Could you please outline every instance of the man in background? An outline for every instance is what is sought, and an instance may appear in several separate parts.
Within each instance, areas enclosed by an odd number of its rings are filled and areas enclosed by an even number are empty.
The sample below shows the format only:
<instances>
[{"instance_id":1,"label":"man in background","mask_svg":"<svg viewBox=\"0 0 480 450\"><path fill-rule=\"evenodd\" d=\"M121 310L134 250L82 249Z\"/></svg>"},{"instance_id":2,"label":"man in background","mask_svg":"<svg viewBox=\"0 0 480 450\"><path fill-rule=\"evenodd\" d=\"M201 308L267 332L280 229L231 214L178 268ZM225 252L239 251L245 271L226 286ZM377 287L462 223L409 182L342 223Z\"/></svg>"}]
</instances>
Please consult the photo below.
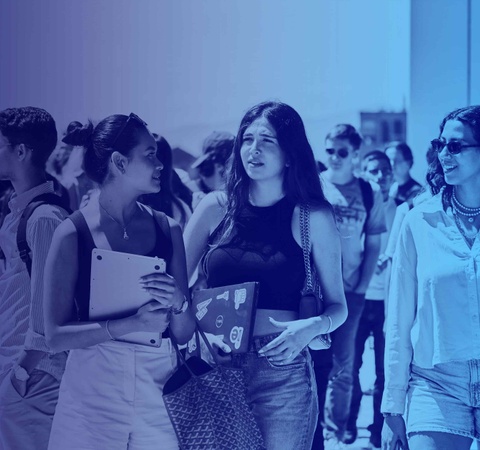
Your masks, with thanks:
<instances>
[{"instance_id":1,"label":"man in background","mask_svg":"<svg viewBox=\"0 0 480 450\"><path fill-rule=\"evenodd\" d=\"M0 276L0 448L6 450L40 450L47 449L51 425L58 397L59 386L67 357L66 353L52 354L47 346L44 334L43 307L43 277L44 265L54 231L67 214L66 210L59 205L67 203L56 192L54 181L46 178L45 163L57 144L57 133L54 119L41 108L26 107L0 110L0 180L10 180L14 191L8 203L9 212L6 216L0 229L0 245L4 258L4 269ZM17 234L22 223L26 225L25 240L27 250L20 253ZM32 215L23 223L22 215L28 211Z\"/></svg>"}]
</instances>

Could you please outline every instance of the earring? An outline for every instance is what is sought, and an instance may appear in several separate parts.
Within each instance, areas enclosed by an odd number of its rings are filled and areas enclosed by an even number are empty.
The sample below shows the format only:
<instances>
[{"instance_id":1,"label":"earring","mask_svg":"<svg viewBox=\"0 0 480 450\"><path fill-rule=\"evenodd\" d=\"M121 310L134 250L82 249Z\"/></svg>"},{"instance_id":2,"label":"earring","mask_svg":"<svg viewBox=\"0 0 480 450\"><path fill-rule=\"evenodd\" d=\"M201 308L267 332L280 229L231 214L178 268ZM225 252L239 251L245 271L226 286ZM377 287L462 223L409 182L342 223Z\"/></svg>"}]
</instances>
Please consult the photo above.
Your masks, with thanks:
<instances>
[{"instance_id":1,"label":"earring","mask_svg":"<svg viewBox=\"0 0 480 450\"><path fill-rule=\"evenodd\" d=\"M286 168L290 167L290 163L287 162L285 165L285 167L288 167Z\"/></svg>"},{"instance_id":2,"label":"earring","mask_svg":"<svg viewBox=\"0 0 480 450\"><path fill-rule=\"evenodd\" d=\"M120 168L120 172L123 174L125 174L125 170L122 166L122 168Z\"/></svg>"}]
</instances>

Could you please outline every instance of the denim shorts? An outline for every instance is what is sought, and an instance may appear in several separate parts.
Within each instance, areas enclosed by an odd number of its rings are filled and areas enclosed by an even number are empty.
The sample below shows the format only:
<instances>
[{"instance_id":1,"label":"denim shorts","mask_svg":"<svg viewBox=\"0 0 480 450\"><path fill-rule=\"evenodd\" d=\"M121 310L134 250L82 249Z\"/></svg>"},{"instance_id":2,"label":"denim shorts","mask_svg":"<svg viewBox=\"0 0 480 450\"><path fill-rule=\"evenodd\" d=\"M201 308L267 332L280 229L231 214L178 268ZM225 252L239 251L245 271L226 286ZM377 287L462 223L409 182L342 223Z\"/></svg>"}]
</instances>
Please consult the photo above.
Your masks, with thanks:
<instances>
[{"instance_id":1,"label":"denim shorts","mask_svg":"<svg viewBox=\"0 0 480 450\"><path fill-rule=\"evenodd\" d=\"M311 450L312 443L318 416L318 406L316 384L312 361L308 349L304 349L290 364L282 365L274 364L264 356L258 355L258 350L280 334L273 334L254 338L249 352L234 355L232 363L236 367L241 367L246 375L247 397L263 436L267 450Z\"/></svg>"},{"instance_id":2,"label":"denim shorts","mask_svg":"<svg viewBox=\"0 0 480 450\"><path fill-rule=\"evenodd\" d=\"M425 369L412 365L411 376L407 395L408 399L407 416L407 431L410 436L411 433L432 431L449 433L475 439L480 439L480 360L472 360L468 361L457 361L439 364L430 369Z\"/></svg>"}]
</instances>

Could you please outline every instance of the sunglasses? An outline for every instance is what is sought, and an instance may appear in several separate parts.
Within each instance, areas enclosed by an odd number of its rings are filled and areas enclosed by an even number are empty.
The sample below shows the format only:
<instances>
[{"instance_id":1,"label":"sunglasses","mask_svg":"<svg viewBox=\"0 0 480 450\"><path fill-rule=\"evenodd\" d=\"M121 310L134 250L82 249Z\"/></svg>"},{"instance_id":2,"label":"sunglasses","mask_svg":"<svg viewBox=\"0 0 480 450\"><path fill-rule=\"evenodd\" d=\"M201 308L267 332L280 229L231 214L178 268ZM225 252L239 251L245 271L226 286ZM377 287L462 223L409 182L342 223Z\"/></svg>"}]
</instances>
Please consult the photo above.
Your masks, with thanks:
<instances>
[{"instance_id":1,"label":"sunglasses","mask_svg":"<svg viewBox=\"0 0 480 450\"><path fill-rule=\"evenodd\" d=\"M335 155L335 154L339 157L343 159L347 158L349 154L349 152L347 149L343 148L341 148L337 151L333 148L326 148L326 150L327 154L331 155Z\"/></svg>"},{"instance_id":2,"label":"sunglasses","mask_svg":"<svg viewBox=\"0 0 480 450\"><path fill-rule=\"evenodd\" d=\"M128 125L134 121L146 127L147 127L147 123L140 118L140 117L133 113L130 113L127 119L119 131L117 135L113 141L111 145L112 149L118 141L121 136L125 131L127 129Z\"/></svg>"},{"instance_id":3,"label":"sunglasses","mask_svg":"<svg viewBox=\"0 0 480 450\"><path fill-rule=\"evenodd\" d=\"M432 149L438 153L440 153L446 146L449 153L453 155L457 155L465 148L480 147L480 145L476 145L472 144L468 145L464 145L457 141L446 142L440 139L433 139L431 142Z\"/></svg>"}]
</instances>

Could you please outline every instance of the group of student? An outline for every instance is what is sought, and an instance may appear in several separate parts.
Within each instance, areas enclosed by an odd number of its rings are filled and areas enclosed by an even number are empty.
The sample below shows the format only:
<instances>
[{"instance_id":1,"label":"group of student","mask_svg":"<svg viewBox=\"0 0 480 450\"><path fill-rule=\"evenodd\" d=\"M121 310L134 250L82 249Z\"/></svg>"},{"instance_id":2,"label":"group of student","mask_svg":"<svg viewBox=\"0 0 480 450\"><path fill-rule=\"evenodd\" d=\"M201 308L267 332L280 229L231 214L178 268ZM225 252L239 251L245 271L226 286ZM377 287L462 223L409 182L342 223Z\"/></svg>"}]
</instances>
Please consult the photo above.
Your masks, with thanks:
<instances>
[{"instance_id":1,"label":"group of student","mask_svg":"<svg viewBox=\"0 0 480 450\"><path fill-rule=\"evenodd\" d=\"M480 354L478 250L477 233L480 227L480 106L461 108L445 117L429 151L428 192L418 196L421 186L408 175L414 158L406 143L390 143L384 151L369 152L358 165L362 138L352 125L337 125L325 137L326 170L320 174L300 116L287 104L266 101L250 108L242 118L236 137L218 132L206 139L203 156L193 164L202 174L196 194L186 189L172 169L171 150L164 139L151 133L143 120L135 114L109 116L96 124L71 123L63 140L71 149L78 172L68 185L69 197L44 168L58 141L54 119L39 107L11 108L0 112L0 179L10 181L13 188L0 232L0 245L5 260L0 271L0 447L6 449L178 449L178 443L162 399L162 388L178 366L172 338L183 345L192 337L196 324L190 305L189 283L196 275L208 288L256 280L261 285L250 351L225 358L226 363L245 370L247 397L268 450L339 448L356 440L358 412L362 395L359 379L364 344L370 334L374 335L376 374L370 443L375 447L425 449L468 449L473 439L478 439ZM168 272L146 274L138 282L152 299L130 316L98 321L89 319L91 256L93 248L164 258ZM300 208L307 203L310 207L311 261L319 276L325 309L321 315L299 320L299 307L306 278L300 228ZM121 337L136 331L162 332L162 344L159 348L123 342ZM307 347L318 335L332 334L332 348L315 352ZM227 344L217 338L211 342L223 352L231 353ZM18 233L24 226L26 247L19 249Z\"/></svg>"}]
</instances>

